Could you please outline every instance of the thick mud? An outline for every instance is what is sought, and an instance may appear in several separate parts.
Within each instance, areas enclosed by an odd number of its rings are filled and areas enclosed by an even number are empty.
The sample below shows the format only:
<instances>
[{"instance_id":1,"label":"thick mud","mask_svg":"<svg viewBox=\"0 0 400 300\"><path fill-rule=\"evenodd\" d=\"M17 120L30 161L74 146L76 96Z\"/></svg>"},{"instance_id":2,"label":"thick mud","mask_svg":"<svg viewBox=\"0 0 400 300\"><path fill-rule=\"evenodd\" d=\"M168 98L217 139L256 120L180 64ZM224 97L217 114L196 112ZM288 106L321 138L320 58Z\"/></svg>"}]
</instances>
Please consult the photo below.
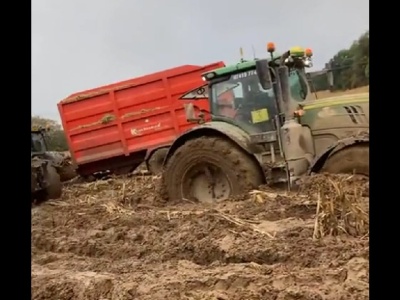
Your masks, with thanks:
<instances>
[{"instance_id":1,"label":"thick mud","mask_svg":"<svg viewBox=\"0 0 400 300\"><path fill-rule=\"evenodd\" d=\"M369 234L354 236L346 233L315 239L316 215L318 187L329 189L325 184L326 178L318 177L298 194L275 193L267 188L215 205L205 205L188 202L167 204L158 192L159 179L150 177L111 179L89 183L66 184L63 199L56 201L49 201L32 209L32 299L80 299L98 300L113 299L272 299L280 300L337 299L369 299ZM367 182L353 180L350 185L353 192L357 186L366 194Z\"/></svg>"}]
</instances>

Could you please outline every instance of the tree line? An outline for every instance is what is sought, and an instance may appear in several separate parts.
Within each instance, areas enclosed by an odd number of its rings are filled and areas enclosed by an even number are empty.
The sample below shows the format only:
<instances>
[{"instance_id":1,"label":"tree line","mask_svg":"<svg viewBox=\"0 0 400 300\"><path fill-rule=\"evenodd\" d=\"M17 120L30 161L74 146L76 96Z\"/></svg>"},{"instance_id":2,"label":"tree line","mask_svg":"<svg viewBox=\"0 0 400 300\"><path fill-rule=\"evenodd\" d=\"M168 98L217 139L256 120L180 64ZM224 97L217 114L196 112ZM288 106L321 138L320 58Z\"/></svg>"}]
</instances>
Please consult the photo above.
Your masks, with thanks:
<instances>
[{"instance_id":1,"label":"tree line","mask_svg":"<svg viewBox=\"0 0 400 300\"><path fill-rule=\"evenodd\" d=\"M353 89L364 86L369 85L369 30L364 33L355 41L352 44L348 49L343 49L339 51L326 63L325 68L332 70L333 84L334 85L330 86L327 75L323 74L313 77L312 82L315 90L318 91L332 89L333 91Z\"/></svg>"}]
</instances>

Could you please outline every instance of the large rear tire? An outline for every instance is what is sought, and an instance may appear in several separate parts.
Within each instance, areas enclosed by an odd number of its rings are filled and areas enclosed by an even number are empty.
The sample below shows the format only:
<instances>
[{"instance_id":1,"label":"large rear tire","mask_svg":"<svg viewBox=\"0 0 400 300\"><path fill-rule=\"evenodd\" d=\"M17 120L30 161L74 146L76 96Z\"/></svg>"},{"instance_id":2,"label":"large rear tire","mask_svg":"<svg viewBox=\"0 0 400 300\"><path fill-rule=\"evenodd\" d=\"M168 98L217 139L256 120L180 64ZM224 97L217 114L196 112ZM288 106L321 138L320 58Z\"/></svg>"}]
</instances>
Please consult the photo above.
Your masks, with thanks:
<instances>
[{"instance_id":1,"label":"large rear tire","mask_svg":"<svg viewBox=\"0 0 400 300\"><path fill-rule=\"evenodd\" d=\"M264 177L256 160L249 155L232 142L223 138L213 137L202 137L188 141L176 151L167 164L163 177L165 186L169 200L179 200L184 199L210 203L224 200L232 196L240 194L246 191L257 187L264 182Z\"/></svg>"},{"instance_id":2,"label":"large rear tire","mask_svg":"<svg viewBox=\"0 0 400 300\"><path fill-rule=\"evenodd\" d=\"M361 144L347 147L334 154L328 158L321 170L321 172L336 173L334 174L345 173L358 174L362 175L369 176L369 144Z\"/></svg>"}]
</instances>

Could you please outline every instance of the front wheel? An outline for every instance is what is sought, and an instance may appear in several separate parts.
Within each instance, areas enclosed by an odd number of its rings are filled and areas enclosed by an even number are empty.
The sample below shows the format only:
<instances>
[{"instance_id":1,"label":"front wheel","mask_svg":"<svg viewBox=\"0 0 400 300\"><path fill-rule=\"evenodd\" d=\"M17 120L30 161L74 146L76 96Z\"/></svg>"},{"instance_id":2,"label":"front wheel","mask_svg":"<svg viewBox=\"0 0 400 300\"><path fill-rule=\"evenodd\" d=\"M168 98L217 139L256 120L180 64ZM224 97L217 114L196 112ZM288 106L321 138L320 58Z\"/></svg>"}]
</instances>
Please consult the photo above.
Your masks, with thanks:
<instances>
[{"instance_id":1,"label":"front wheel","mask_svg":"<svg viewBox=\"0 0 400 300\"><path fill-rule=\"evenodd\" d=\"M249 155L232 142L223 138L213 137L202 137L188 141L176 151L167 164L166 169L163 176L169 199L174 200L186 199L202 202L214 202L224 200L230 197L244 192L257 187L264 182L263 175L256 160Z\"/></svg>"},{"instance_id":2,"label":"front wheel","mask_svg":"<svg viewBox=\"0 0 400 300\"><path fill-rule=\"evenodd\" d=\"M350 146L341 150L329 157L322 168L321 172L336 173L334 174L345 173L359 174L362 175L369 176L369 144L360 144L358 145Z\"/></svg>"}]
</instances>

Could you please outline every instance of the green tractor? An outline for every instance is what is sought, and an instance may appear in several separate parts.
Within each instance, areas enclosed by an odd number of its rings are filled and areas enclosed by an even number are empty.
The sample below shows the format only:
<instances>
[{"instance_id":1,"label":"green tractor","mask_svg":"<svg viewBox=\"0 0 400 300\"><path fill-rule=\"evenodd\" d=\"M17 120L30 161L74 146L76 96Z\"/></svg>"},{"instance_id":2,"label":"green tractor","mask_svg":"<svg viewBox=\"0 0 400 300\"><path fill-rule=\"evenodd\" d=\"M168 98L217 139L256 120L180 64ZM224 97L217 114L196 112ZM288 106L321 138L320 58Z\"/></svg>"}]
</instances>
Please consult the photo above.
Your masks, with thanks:
<instances>
[{"instance_id":1,"label":"green tractor","mask_svg":"<svg viewBox=\"0 0 400 300\"><path fill-rule=\"evenodd\" d=\"M184 95L183 99L209 98L213 119L207 123L201 113L196 115L196 105L189 104L185 107L188 120L198 122L199 126L180 136L170 148L164 162L164 170L163 180L170 199L186 199L208 202L223 200L263 184L286 184L289 188L296 185L301 177L319 172L340 173L354 173L369 176L369 94L342 96L315 100L310 90L305 69L312 65L311 52L299 47L295 47L281 55L274 55L272 50L270 59L256 59L217 69L202 75L207 84Z\"/></svg>"},{"instance_id":2,"label":"green tractor","mask_svg":"<svg viewBox=\"0 0 400 300\"><path fill-rule=\"evenodd\" d=\"M47 149L45 141L45 134L43 129L39 129L35 130L31 130L31 201L40 203L49 199L56 199L61 197L62 191L62 186L60 178L56 168L53 163L52 159L47 156Z\"/></svg>"}]
</instances>

